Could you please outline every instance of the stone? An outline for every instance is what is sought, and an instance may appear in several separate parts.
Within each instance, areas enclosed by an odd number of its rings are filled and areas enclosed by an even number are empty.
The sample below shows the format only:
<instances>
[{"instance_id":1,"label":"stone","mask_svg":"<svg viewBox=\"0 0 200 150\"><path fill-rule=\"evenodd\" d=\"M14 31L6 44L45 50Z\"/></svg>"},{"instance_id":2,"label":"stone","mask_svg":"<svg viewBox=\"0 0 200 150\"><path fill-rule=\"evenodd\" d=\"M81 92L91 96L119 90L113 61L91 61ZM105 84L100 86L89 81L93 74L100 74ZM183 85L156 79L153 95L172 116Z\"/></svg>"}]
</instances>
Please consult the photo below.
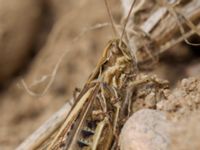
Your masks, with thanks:
<instances>
[{"instance_id":1,"label":"stone","mask_svg":"<svg viewBox=\"0 0 200 150\"><path fill-rule=\"evenodd\" d=\"M170 143L169 133L169 129L171 125L171 124L167 119L166 115L162 112L157 110L146 109L142 109L133 114L128 120L123 127L121 132L119 141L120 149L123 150L167 150Z\"/></svg>"}]
</instances>

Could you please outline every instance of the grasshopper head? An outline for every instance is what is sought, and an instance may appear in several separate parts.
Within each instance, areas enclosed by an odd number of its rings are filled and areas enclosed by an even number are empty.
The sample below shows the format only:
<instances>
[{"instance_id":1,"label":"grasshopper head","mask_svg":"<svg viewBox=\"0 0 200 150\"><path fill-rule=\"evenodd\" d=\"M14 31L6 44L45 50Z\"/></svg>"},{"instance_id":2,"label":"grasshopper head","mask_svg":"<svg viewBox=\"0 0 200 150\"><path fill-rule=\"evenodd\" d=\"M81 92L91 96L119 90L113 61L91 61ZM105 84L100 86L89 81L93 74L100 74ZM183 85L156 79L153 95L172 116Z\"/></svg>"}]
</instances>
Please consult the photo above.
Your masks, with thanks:
<instances>
[{"instance_id":1,"label":"grasshopper head","mask_svg":"<svg viewBox=\"0 0 200 150\"><path fill-rule=\"evenodd\" d=\"M110 42L112 53L116 54L120 54L125 56L129 61L132 60L133 56L132 58L131 51L123 41L119 39L113 39L115 40L111 40Z\"/></svg>"}]
</instances>

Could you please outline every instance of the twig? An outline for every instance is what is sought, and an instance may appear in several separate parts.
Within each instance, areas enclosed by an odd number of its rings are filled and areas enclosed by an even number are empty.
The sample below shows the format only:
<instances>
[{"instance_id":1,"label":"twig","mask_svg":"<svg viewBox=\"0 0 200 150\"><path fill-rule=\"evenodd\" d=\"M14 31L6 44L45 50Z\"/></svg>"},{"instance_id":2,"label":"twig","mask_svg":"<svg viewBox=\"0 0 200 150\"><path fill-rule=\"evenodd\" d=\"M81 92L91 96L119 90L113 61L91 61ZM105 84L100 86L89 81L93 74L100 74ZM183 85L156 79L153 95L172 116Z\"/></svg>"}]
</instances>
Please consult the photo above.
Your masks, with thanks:
<instances>
[{"instance_id":1,"label":"twig","mask_svg":"<svg viewBox=\"0 0 200 150\"><path fill-rule=\"evenodd\" d=\"M57 130L64 121L71 108L71 106L68 101L63 107L51 116L52 117L48 120L39 128L31 135L20 145L15 149L17 150L30 150L35 149L49 137Z\"/></svg>"}]
</instances>

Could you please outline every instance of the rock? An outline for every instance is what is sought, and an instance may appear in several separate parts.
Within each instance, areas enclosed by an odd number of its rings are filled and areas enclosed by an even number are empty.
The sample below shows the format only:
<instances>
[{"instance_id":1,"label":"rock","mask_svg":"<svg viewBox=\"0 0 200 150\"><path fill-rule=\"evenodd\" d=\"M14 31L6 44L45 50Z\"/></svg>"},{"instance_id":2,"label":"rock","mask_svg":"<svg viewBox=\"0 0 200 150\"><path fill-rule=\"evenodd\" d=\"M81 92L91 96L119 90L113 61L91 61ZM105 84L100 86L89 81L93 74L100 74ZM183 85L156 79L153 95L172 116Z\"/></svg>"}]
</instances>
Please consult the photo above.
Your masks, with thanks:
<instances>
[{"instance_id":1,"label":"rock","mask_svg":"<svg viewBox=\"0 0 200 150\"><path fill-rule=\"evenodd\" d=\"M169 128L171 125L167 119L166 120L166 116L163 112L155 110L147 109L142 109L131 116L125 124L121 132L119 141L120 147L121 150L167 150L170 143L169 134Z\"/></svg>"}]
</instances>

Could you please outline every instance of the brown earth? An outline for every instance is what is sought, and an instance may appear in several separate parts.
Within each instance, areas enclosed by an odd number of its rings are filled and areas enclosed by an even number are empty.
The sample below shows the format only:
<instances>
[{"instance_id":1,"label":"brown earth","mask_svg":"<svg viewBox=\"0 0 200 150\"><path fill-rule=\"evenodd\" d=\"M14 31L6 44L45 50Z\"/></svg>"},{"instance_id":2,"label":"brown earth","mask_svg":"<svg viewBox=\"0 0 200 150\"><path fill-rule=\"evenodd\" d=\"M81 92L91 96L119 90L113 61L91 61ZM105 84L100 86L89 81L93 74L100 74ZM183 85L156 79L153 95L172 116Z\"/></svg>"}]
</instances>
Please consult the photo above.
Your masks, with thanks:
<instances>
[{"instance_id":1,"label":"brown earth","mask_svg":"<svg viewBox=\"0 0 200 150\"><path fill-rule=\"evenodd\" d=\"M82 87L88 76L91 72L108 40L113 38L111 28L107 27L89 31L82 34L82 32L95 25L109 22L108 16L103 1L82 0L78 1L68 0L37 0L22 0L6 1L0 0L0 87L1 91L0 98L0 149L8 150L14 148L18 145L29 135L35 130L57 110L69 99L72 97L75 87ZM160 108L170 112L170 115L182 118L184 123L184 117L199 109L199 87L200 78L191 78L180 81L185 77L197 77L200 66L198 54L194 48L182 43L172 48L166 55L161 58L160 62L152 72L165 79L169 80L174 93L165 104L160 104ZM112 5L113 15L118 22L122 14L120 4L112 0ZM51 80L53 84L46 88ZM194 124L198 124L200 122L193 120ZM176 103L171 99L177 99ZM184 93L184 97L179 96ZM196 115L192 115L196 119ZM187 131L187 129L182 130Z\"/></svg>"}]
</instances>

